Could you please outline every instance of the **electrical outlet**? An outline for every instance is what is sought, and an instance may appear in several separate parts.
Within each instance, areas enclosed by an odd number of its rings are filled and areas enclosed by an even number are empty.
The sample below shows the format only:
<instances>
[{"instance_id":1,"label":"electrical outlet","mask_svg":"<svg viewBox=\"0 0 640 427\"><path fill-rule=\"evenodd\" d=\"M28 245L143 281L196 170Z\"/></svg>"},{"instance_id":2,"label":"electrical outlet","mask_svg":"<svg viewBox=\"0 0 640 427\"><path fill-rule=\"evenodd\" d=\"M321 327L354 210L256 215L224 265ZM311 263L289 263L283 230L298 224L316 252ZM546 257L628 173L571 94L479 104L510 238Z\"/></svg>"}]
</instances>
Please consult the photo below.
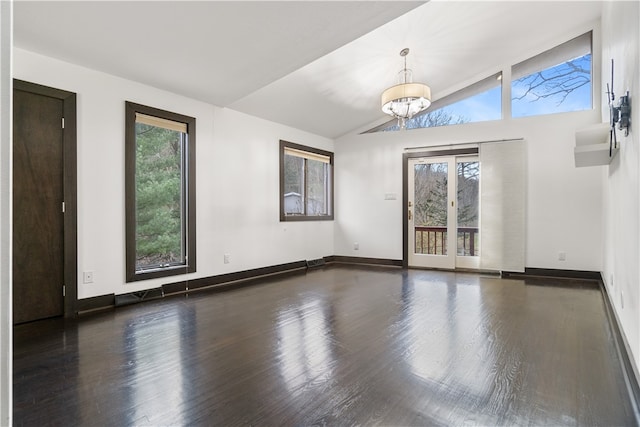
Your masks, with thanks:
<instances>
[{"instance_id":1,"label":"electrical outlet","mask_svg":"<svg viewBox=\"0 0 640 427\"><path fill-rule=\"evenodd\" d=\"M224 254L224 264L229 264L230 262L230 254Z\"/></svg>"},{"instance_id":2,"label":"electrical outlet","mask_svg":"<svg viewBox=\"0 0 640 427\"><path fill-rule=\"evenodd\" d=\"M353 248L355 249L353 250L359 250L359 244L358 242L354 242Z\"/></svg>"},{"instance_id":3,"label":"electrical outlet","mask_svg":"<svg viewBox=\"0 0 640 427\"><path fill-rule=\"evenodd\" d=\"M558 255L558 260L561 261L566 261L566 252L559 252Z\"/></svg>"},{"instance_id":4,"label":"electrical outlet","mask_svg":"<svg viewBox=\"0 0 640 427\"><path fill-rule=\"evenodd\" d=\"M83 272L83 283L87 284L89 283L93 283L93 272L91 271L87 271Z\"/></svg>"}]
</instances>

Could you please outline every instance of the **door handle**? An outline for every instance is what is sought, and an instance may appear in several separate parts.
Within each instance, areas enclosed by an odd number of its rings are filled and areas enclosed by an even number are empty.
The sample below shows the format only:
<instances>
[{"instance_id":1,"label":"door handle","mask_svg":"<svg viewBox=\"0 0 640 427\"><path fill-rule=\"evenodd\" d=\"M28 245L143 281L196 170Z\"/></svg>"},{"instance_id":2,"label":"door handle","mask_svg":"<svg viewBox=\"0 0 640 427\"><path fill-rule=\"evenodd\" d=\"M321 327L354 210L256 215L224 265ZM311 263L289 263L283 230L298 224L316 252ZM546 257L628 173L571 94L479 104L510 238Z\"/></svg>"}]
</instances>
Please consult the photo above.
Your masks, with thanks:
<instances>
[{"instance_id":1,"label":"door handle","mask_svg":"<svg viewBox=\"0 0 640 427\"><path fill-rule=\"evenodd\" d=\"M412 212L409 208L408 213L408 219L409 221L412 220Z\"/></svg>"}]
</instances>

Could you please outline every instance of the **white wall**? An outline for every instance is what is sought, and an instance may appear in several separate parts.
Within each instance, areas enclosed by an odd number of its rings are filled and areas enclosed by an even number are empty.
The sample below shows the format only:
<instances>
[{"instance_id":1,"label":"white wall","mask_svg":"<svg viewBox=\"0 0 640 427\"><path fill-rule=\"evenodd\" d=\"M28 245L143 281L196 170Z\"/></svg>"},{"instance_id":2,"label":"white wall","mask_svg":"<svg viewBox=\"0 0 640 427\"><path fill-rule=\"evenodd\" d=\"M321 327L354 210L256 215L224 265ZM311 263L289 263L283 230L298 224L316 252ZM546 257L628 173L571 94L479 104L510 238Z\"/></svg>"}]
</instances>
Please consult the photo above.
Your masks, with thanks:
<instances>
[{"instance_id":1,"label":"white wall","mask_svg":"<svg viewBox=\"0 0 640 427\"><path fill-rule=\"evenodd\" d=\"M12 315L11 244L11 179L12 175L11 160L11 137L12 117L11 113L12 87L11 73L12 57L12 1L0 1L0 192L1 196L0 203L0 425L11 425L12 403Z\"/></svg>"},{"instance_id":2,"label":"white wall","mask_svg":"<svg viewBox=\"0 0 640 427\"><path fill-rule=\"evenodd\" d=\"M436 145L456 145L481 141L524 137L527 147L526 247L525 266L531 268L600 271L602 267L602 176L605 167L576 168L574 162L575 130L602 121L599 107L601 101L599 73L593 73L594 110L514 119L510 118L510 88L507 84L503 89L504 120L395 132L343 136L335 141L336 192L335 254L339 255L402 259L402 155L406 148L424 147ZM511 63L501 64L465 84L470 84L502 69L505 82L510 80L510 66L531 57L591 30L593 31L593 63L596 68L600 65L600 22L594 22L589 24L567 29L566 33L541 45L527 47ZM396 200L384 200L386 192L396 194ZM566 261L558 260L558 252L566 252ZM359 243L359 250L354 250L354 241Z\"/></svg>"},{"instance_id":3,"label":"white wall","mask_svg":"<svg viewBox=\"0 0 640 427\"><path fill-rule=\"evenodd\" d=\"M197 243L197 272L187 276L191 279L333 255L333 221L285 223L279 223L279 139L333 151L333 141L328 139L126 80L19 49L15 49L14 74L16 78L77 93L78 119L78 297L83 298L112 293L121 294L155 287L185 279L180 276L125 284L124 126L124 106L126 100L195 117L197 133L196 139ZM82 271L94 271L94 284L82 284ZM223 265L224 253L230 254L231 262Z\"/></svg>"},{"instance_id":4,"label":"white wall","mask_svg":"<svg viewBox=\"0 0 640 427\"><path fill-rule=\"evenodd\" d=\"M336 231L335 241L336 255L342 255L402 259L402 155L405 148L524 137L527 145L526 267L597 271L601 270L601 180L602 168L575 168L573 154L575 130L598 121L600 117L599 110L586 111L491 122L475 123L435 128L372 134L344 136L336 141ZM384 200L386 192L397 194L397 200ZM566 252L566 261L558 261L559 251ZM353 242L358 242L361 248L357 251L353 249Z\"/></svg>"},{"instance_id":5,"label":"white wall","mask_svg":"<svg viewBox=\"0 0 640 427\"><path fill-rule=\"evenodd\" d=\"M640 184L638 172L640 165L640 128L640 106L637 101L640 94L640 69L639 65L640 49L640 33L638 27L640 20L640 2L604 2L602 15L603 51L602 72L608 82L610 77L610 58L615 60L614 92L617 98L629 90L632 107L632 122L630 134L627 138L619 130L620 151L604 175L604 212L603 216L604 244L604 255L603 276L608 292L632 353L636 366L640 366L640 212L639 204L640 196ZM608 120L608 109L603 102L602 115L603 119Z\"/></svg>"}]
</instances>

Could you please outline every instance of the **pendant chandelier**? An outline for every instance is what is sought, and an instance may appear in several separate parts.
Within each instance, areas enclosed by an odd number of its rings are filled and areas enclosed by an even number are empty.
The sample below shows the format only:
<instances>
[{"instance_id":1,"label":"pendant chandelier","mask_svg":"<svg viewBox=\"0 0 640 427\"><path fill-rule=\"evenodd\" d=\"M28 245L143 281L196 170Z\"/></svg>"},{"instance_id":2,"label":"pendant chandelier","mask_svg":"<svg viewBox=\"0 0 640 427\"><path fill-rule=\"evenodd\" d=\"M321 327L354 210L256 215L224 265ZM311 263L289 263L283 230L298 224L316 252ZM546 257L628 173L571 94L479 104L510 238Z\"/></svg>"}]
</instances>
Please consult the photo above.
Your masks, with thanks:
<instances>
[{"instance_id":1,"label":"pendant chandelier","mask_svg":"<svg viewBox=\"0 0 640 427\"><path fill-rule=\"evenodd\" d=\"M401 129L406 129L406 121L427 108L431 105L431 89L425 84L412 82L412 71L406 67L406 57L409 52L409 48L405 48L400 51L400 56L404 58L404 68L399 73L399 83L385 90L382 94L381 99L382 111L398 119L398 124Z\"/></svg>"}]
</instances>

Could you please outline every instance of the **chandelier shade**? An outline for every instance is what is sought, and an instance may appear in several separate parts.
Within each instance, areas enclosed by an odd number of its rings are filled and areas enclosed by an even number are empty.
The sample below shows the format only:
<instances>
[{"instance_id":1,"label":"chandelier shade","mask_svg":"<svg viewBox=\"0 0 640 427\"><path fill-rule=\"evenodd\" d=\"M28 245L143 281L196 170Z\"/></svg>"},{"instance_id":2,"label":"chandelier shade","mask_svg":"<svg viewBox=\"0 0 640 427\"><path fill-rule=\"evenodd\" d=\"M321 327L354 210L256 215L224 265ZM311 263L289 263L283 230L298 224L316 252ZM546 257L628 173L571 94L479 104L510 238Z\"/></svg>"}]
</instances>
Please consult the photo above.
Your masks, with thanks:
<instances>
[{"instance_id":1,"label":"chandelier shade","mask_svg":"<svg viewBox=\"0 0 640 427\"><path fill-rule=\"evenodd\" d=\"M399 73L400 77L400 83L389 88L384 91L381 96L381 103L382 111L398 119L400 127L405 129L406 121L427 108L431 105L431 92L430 87L422 83L413 83L411 70L406 68L406 57L409 52L409 48L405 48L399 53L404 59L404 69Z\"/></svg>"},{"instance_id":2,"label":"chandelier shade","mask_svg":"<svg viewBox=\"0 0 640 427\"><path fill-rule=\"evenodd\" d=\"M420 83L405 83L393 86L385 90L382 94L382 111L393 116L400 117L409 118L421 111L429 107L431 103L431 90L427 85Z\"/></svg>"}]
</instances>

